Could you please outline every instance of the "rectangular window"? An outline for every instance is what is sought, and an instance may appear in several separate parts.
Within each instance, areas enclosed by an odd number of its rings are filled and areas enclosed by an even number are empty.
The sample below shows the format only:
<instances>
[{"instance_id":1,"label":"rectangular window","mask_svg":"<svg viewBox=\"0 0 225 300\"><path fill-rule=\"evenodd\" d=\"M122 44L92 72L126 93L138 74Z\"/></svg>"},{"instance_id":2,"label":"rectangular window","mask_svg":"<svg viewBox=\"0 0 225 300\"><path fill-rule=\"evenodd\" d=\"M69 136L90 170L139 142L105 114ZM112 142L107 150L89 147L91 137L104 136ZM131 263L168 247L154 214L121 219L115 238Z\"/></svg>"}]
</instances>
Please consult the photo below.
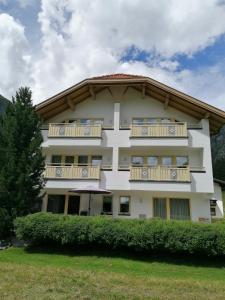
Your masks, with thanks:
<instances>
[{"instance_id":1,"label":"rectangular window","mask_svg":"<svg viewBox=\"0 0 225 300\"><path fill-rule=\"evenodd\" d=\"M142 166L144 163L144 158L142 157L137 156L133 156L132 159L132 165L137 166Z\"/></svg>"},{"instance_id":2,"label":"rectangular window","mask_svg":"<svg viewBox=\"0 0 225 300\"><path fill-rule=\"evenodd\" d=\"M190 214L189 199L180 199L174 198L176 199L170 199L170 219L183 220L189 220L190 218Z\"/></svg>"},{"instance_id":3,"label":"rectangular window","mask_svg":"<svg viewBox=\"0 0 225 300\"><path fill-rule=\"evenodd\" d=\"M91 124L91 120L89 119L79 119L80 126L81 125L90 125Z\"/></svg>"},{"instance_id":4,"label":"rectangular window","mask_svg":"<svg viewBox=\"0 0 225 300\"><path fill-rule=\"evenodd\" d=\"M166 124L171 123L171 120L167 118L162 118L161 121L161 123Z\"/></svg>"},{"instance_id":5,"label":"rectangular window","mask_svg":"<svg viewBox=\"0 0 225 300\"><path fill-rule=\"evenodd\" d=\"M103 213L110 213L108 214L112 213L112 196L103 196Z\"/></svg>"},{"instance_id":6,"label":"rectangular window","mask_svg":"<svg viewBox=\"0 0 225 300\"><path fill-rule=\"evenodd\" d=\"M166 198L154 198L153 201L154 213L154 217L158 217L164 219L168 218L167 217L167 207Z\"/></svg>"},{"instance_id":7,"label":"rectangular window","mask_svg":"<svg viewBox=\"0 0 225 300\"><path fill-rule=\"evenodd\" d=\"M88 164L88 156L86 155L82 155L78 156L78 165L83 166L89 165Z\"/></svg>"},{"instance_id":8,"label":"rectangular window","mask_svg":"<svg viewBox=\"0 0 225 300\"><path fill-rule=\"evenodd\" d=\"M65 163L66 165L70 165L74 164L74 156L66 156L65 159Z\"/></svg>"},{"instance_id":9,"label":"rectangular window","mask_svg":"<svg viewBox=\"0 0 225 300\"><path fill-rule=\"evenodd\" d=\"M120 199L120 213L124 214L128 214L130 211L130 197L128 196L121 196Z\"/></svg>"},{"instance_id":10,"label":"rectangular window","mask_svg":"<svg viewBox=\"0 0 225 300\"><path fill-rule=\"evenodd\" d=\"M52 161L51 159L52 164L57 165L61 165L62 157L61 155L52 155Z\"/></svg>"},{"instance_id":11,"label":"rectangular window","mask_svg":"<svg viewBox=\"0 0 225 300\"><path fill-rule=\"evenodd\" d=\"M216 216L216 207L210 207L210 210L211 216Z\"/></svg>"},{"instance_id":12,"label":"rectangular window","mask_svg":"<svg viewBox=\"0 0 225 300\"><path fill-rule=\"evenodd\" d=\"M157 166L158 164L158 157L154 156L151 156L147 157L147 165L150 166Z\"/></svg>"},{"instance_id":13,"label":"rectangular window","mask_svg":"<svg viewBox=\"0 0 225 300\"><path fill-rule=\"evenodd\" d=\"M166 157L162 157L162 165L165 166L171 166L172 164L172 157L168 156L164 156Z\"/></svg>"},{"instance_id":14,"label":"rectangular window","mask_svg":"<svg viewBox=\"0 0 225 300\"><path fill-rule=\"evenodd\" d=\"M145 123L148 124L154 124L158 123L158 119L154 118L147 118L146 120L145 118Z\"/></svg>"},{"instance_id":15,"label":"rectangular window","mask_svg":"<svg viewBox=\"0 0 225 300\"><path fill-rule=\"evenodd\" d=\"M144 123L144 119L142 118L136 118L132 119L132 124L137 125L142 125Z\"/></svg>"},{"instance_id":16,"label":"rectangular window","mask_svg":"<svg viewBox=\"0 0 225 300\"><path fill-rule=\"evenodd\" d=\"M177 156L176 159L176 165L180 167L185 166L189 165L188 164L188 157L186 156Z\"/></svg>"},{"instance_id":17,"label":"rectangular window","mask_svg":"<svg viewBox=\"0 0 225 300\"><path fill-rule=\"evenodd\" d=\"M102 162L102 156L93 156L91 157L92 165L93 166L100 166Z\"/></svg>"},{"instance_id":18,"label":"rectangular window","mask_svg":"<svg viewBox=\"0 0 225 300\"><path fill-rule=\"evenodd\" d=\"M103 119L93 119L93 124L96 125L103 125L104 121Z\"/></svg>"},{"instance_id":19,"label":"rectangular window","mask_svg":"<svg viewBox=\"0 0 225 300\"><path fill-rule=\"evenodd\" d=\"M57 214L64 213L65 199L65 195L48 195L48 199L47 210L49 212L55 213Z\"/></svg>"}]
</instances>

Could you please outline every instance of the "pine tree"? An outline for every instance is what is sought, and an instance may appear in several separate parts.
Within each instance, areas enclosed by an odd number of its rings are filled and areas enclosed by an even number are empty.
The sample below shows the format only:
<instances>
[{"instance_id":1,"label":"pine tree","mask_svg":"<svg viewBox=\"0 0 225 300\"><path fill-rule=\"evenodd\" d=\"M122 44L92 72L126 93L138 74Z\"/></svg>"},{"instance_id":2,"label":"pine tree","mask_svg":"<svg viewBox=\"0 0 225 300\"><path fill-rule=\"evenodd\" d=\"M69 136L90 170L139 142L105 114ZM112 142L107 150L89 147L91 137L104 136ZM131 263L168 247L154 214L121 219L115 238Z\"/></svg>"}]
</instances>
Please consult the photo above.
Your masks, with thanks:
<instances>
[{"instance_id":1,"label":"pine tree","mask_svg":"<svg viewBox=\"0 0 225 300\"><path fill-rule=\"evenodd\" d=\"M34 212L40 206L44 184L43 172L44 170L44 158L41 149L42 138L41 131L41 121L34 109L32 103L32 93L29 88L25 87L19 89L15 96L12 100L12 104L8 106L5 113L0 120L0 209L6 211L12 222L15 217L25 215Z\"/></svg>"}]
</instances>

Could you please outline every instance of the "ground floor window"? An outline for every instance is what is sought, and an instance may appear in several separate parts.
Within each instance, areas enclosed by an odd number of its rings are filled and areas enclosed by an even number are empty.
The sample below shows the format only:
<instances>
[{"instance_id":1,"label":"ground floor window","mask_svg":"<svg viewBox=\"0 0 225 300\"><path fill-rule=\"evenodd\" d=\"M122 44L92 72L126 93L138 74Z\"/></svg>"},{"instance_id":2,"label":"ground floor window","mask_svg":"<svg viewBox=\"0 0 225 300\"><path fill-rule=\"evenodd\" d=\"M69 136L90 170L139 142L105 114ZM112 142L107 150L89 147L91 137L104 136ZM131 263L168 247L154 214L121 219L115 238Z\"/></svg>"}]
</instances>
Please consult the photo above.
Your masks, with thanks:
<instances>
[{"instance_id":1,"label":"ground floor window","mask_svg":"<svg viewBox=\"0 0 225 300\"><path fill-rule=\"evenodd\" d=\"M158 217L164 219L168 218L167 217L167 207L166 207L167 205L166 200L167 202L166 198L155 198L154 200L153 198L154 206L154 217Z\"/></svg>"},{"instance_id":2,"label":"ground floor window","mask_svg":"<svg viewBox=\"0 0 225 300\"><path fill-rule=\"evenodd\" d=\"M185 220L189 220L190 218L190 214L189 199L179 199L175 198L177 199L170 199L170 219Z\"/></svg>"},{"instance_id":3,"label":"ground floor window","mask_svg":"<svg viewBox=\"0 0 225 300\"><path fill-rule=\"evenodd\" d=\"M121 196L120 199L120 213L123 214L129 214L130 212L130 196Z\"/></svg>"},{"instance_id":4,"label":"ground floor window","mask_svg":"<svg viewBox=\"0 0 225 300\"><path fill-rule=\"evenodd\" d=\"M48 199L47 210L48 212L57 213L64 213L65 201L65 195L48 195Z\"/></svg>"},{"instance_id":5,"label":"ground floor window","mask_svg":"<svg viewBox=\"0 0 225 300\"><path fill-rule=\"evenodd\" d=\"M154 217L158 217L164 219L189 220L190 218L190 206L189 199L171 198L172 199L164 198L154 198L153 201L153 207Z\"/></svg>"},{"instance_id":6,"label":"ground floor window","mask_svg":"<svg viewBox=\"0 0 225 300\"><path fill-rule=\"evenodd\" d=\"M103 213L110 214L112 213L112 196L103 196Z\"/></svg>"}]
</instances>

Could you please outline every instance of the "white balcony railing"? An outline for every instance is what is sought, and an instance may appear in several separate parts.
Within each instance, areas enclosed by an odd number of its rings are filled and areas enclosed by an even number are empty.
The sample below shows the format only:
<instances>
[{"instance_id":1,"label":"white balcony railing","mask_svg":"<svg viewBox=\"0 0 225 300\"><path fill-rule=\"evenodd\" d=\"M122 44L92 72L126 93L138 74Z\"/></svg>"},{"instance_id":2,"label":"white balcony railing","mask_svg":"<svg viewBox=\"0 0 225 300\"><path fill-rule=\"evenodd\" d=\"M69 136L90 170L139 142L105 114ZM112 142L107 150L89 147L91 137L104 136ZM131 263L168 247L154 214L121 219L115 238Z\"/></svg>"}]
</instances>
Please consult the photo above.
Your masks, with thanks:
<instances>
[{"instance_id":1,"label":"white balcony railing","mask_svg":"<svg viewBox=\"0 0 225 300\"><path fill-rule=\"evenodd\" d=\"M190 170L189 166L182 167L174 166L157 166L153 167L149 166L143 167L136 166L132 166L131 168L130 166L130 180L145 181L165 181L186 182L190 182Z\"/></svg>"},{"instance_id":2,"label":"white balcony railing","mask_svg":"<svg viewBox=\"0 0 225 300\"><path fill-rule=\"evenodd\" d=\"M182 137L187 137L187 123L183 122L174 122L172 123L164 123L144 124L140 125L132 124L131 127L131 137Z\"/></svg>"},{"instance_id":3,"label":"white balcony railing","mask_svg":"<svg viewBox=\"0 0 225 300\"><path fill-rule=\"evenodd\" d=\"M87 137L87 138L91 137L100 138L101 136L102 128L101 124L93 125L79 125L71 123L50 123L49 126L48 137Z\"/></svg>"},{"instance_id":4,"label":"white balcony railing","mask_svg":"<svg viewBox=\"0 0 225 300\"><path fill-rule=\"evenodd\" d=\"M94 179L99 180L100 178L100 166L82 166L72 165L68 166L46 165L45 171L44 173L44 177L48 179L85 179L89 180L90 179Z\"/></svg>"}]
</instances>

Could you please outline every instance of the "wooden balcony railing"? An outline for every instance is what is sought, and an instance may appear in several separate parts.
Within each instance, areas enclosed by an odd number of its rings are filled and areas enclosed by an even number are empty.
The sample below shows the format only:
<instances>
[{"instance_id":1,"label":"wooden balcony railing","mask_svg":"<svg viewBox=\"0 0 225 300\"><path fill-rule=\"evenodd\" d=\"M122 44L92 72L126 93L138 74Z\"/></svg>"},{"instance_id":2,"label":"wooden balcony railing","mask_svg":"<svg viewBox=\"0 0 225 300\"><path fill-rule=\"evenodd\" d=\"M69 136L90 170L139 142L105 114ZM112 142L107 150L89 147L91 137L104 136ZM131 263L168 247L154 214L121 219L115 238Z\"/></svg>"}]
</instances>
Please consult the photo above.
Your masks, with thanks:
<instances>
[{"instance_id":1,"label":"wooden balcony railing","mask_svg":"<svg viewBox=\"0 0 225 300\"><path fill-rule=\"evenodd\" d=\"M86 180L92 179L96 179L96 180L100 179L100 166L79 166L75 165L65 166L47 165L44 174L45 178L58 179L88 179Z\"/></svg>"},{"instance_id":2,"label":"wooden balcony railing","mask_svg":"<svg viewBox=\"0 0 225 300\"><path fill-rule=\"evenodd\" d=\"M131 137L187 137L187 123L183 122L175 122L171 123L146 124L140 125L132 124L131 127Z\"/></svg>"},{"instance_id":3,"label":"wooden balcony railing","mask_svg":"<svg viewBox=\"0 0 225 300\"><path fill-rule=\"evenodd\" d=\"M140 167L133 166L131 167L130 168L130 180L145 181L165 181L186 182L190 182L190 170L189 166L182 167L174 166L162 166L150 167L152 166Z\"/></svg>"},{"instance_id":4,"label":"wooden balcony railing","mask_svg":"<svg viewBox=\"0 0 225 300\"><path fill-rule=\"evenodd\" d=\"M93 137L100 138L101 136L102 129L101 124L93 125L80 125L69 123L50 123L49 126L48 137L89 137Z\"/></svg>"}]
</instances>

